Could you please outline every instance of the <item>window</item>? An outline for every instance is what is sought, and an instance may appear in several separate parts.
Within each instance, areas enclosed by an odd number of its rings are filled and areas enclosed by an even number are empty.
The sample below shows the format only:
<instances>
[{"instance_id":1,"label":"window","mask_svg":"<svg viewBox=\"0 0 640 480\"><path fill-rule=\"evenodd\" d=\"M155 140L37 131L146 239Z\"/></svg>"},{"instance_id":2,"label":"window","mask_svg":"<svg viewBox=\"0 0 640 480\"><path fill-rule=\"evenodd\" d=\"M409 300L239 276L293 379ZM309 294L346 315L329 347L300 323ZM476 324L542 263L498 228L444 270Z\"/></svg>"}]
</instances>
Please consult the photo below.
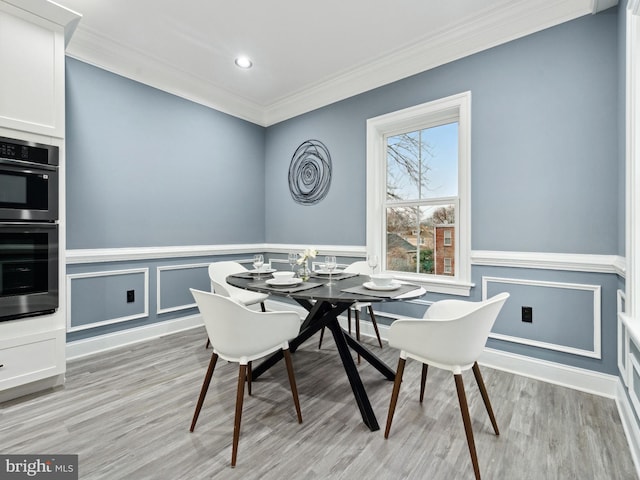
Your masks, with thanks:
<instances>
[{"instance_id":1,"label":"window","mask_svg":"<svg viewBox=\"0 0 640 480\"><path fill-rule=\"evenodd\" d=\"M470 221L469 184L470 144L470 91L367 120L367 250L380 256L382 269L406 279L424 282L433 291L465 295L469 295L470 284Z\"/></svg>"},{"instance_id":2,"label":"window","mask_svg":"<svg viewBox=\"0 0 640 480\"><path fill-rule=\"evenodd\" d=\"M451 230L445 230L443 233L444 239L443 237L443 242L444 246L451 246L452 244L451 237L452 239L452 234Z\"/></svg>"},{"instance_id":3,"label":"window","mask_svg":"<svg viewBox=\"0 0 640 480\"><path fill-rule=\"evenodd\" d=\"M452 274L452 259L450 258L444 258L444 273L447 274Z\"/></svg>"}]
</instances>

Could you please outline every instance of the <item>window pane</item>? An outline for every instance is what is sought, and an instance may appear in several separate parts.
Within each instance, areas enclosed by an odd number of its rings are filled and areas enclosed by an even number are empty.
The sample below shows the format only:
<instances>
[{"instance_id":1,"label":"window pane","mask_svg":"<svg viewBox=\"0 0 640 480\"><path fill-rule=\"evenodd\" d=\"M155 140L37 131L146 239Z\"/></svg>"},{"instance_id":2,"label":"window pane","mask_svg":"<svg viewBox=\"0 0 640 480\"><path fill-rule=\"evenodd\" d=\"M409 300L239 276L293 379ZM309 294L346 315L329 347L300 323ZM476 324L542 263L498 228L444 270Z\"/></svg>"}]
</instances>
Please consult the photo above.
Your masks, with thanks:
<instances>
[{"instance_id":1,"label":"window pane","mask_svg":"<svg viewBox=\"0 0 640 480\"><path fill-rule=\"evenodd\" d=\"M458 122L448 124L387 137L387 200L416 200L458 195Z\"/></svg>"},{"instance_id":2,"label":"window pane","mask_svg":"<svg viewBox=\"0 0 640 480\"><path fill-rule=\"evenodd\" d=\"M455 206L450 204L435 206L391 207L386 208L387 238L386 269L392 271L409 272L453 276L455 271ZM445 270L445 259L447 259L447 267ZM448 244L445 243L445 235L448 240Z\"/></svg>"},{"instance_id":3,"label":"window pane","mask_svg":"<svg viewBox=\"0 0 640 480\"><path fill-rule=\"evenodd\" d=\"M420 211L419 207L397 207L393 208L387 208L387 214L386 218L387 228L387 238L386 269L395 271L412 272L416 272L416 239L419 238L418 231L418 218Z\"/></svg>"}]
</instances>

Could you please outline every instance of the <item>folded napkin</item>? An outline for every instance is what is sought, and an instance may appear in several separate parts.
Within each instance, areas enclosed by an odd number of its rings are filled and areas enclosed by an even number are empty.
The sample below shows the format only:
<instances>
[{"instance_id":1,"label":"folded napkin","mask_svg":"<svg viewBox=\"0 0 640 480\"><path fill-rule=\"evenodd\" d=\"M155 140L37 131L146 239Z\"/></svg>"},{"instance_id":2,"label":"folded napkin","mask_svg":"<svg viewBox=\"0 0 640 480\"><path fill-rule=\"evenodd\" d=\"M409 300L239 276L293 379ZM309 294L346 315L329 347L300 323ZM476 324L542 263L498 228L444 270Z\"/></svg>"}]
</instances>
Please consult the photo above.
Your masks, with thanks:
<instances>
[{"instance_id":1,"label":"folded napkin","mask_svg":"<svg viewBox=\"0 0 640 480\"><path fill-rule=\"evenodd\" d=\"M234 273L233 275L229 275L232 277L241 278L256 278L256 276L248 272L243 272L241 273ZM265 272L265 276L267 275Z\"/></svg>"},{"instance_id":2,"label":"folded napkin","mask_svg":"<svg viewBox=\"0 0 640 480\"><path fill-rule=\"evenodd\" d=\"M331 275L331 279L332 281L336 281L354 277L360 275L357 273L347 273L342 272L334 274ZM329 279L329 275L324 274L322 275L312 272L311 277L327 279L328 280Z\"/></svg>"},{"instance_id":3,"label":"folded napkin","mask_svg":"<svg viewBox=\"0 0 640 480\"><path fill-rule=\"evenodd\" d=\"M257 272L253 272L247 271L249 272L242 272L230 275L230 276L238 278L249 279L255 279L259 276ZM263 277L265 278L270 277L268 278L272 277L271 272L267 273L268 272L261 272L260 275L261 279Z\"/></svg>"},{"instance_id":4,"label":"folded napkin","mask_svg":"<svg viewBox=\"0 0 640 480\"><path fill-rule=\"evenodd\" d=\"M270 285L265 282L253 282L247 285L249 286L271 290L275 292L292 293L306 290L318 287L324 285L320 283L310 282L304 282L300 284L292 285Z\"/></svg>"},{"instance_id":5,"label":"folded napkin","mask_svg":"<svg viewBox=\"0 0 640 480\"><path fill-rule=\"evenodd\" d=\"M420 290L421 287L415 285L407 284L403 284L398 288L394 290L386 291L369 289L363 286L356 286L341 290L342 292L359 294L371 297L386 298L398 298L410 292Z\"/></svg>"}]
</instances>

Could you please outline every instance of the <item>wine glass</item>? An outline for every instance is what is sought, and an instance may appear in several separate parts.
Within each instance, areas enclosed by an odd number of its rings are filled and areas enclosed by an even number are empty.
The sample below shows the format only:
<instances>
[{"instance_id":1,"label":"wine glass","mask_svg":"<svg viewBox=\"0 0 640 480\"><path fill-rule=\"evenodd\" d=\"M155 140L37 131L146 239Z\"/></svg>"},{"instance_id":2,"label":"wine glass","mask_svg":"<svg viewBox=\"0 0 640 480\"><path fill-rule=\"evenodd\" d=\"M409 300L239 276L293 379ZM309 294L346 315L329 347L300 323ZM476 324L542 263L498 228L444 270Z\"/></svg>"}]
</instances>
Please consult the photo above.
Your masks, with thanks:
<instances>
[{"instance_id":1,"label":"wine glass","mask_svg":"<svg viewBox=\"0 0 640 480\"><path fill-rule=\"evenodd\" d=\"M331 286L333 285L332 280L332 273L334 269L335 269L337 265L335 256L326 256L325 259L325 267L329 272L329 281L326 286Z\"/></svg>"},{"instance_id":2,"label":"wine glass","mask_svg":"<svg viewBox=\"0 0 640 480\"><path fill-rule=\"evenodd\" d=\"M263 255L259 254L258 255L254 255L253 260L253 265L256 270L257 270L258 274L258 279L260 278L260 274L262 267L264 264L264 260Z\"/></svg>"},{"instance_id":3,"label":"wine glass","mask_svg":"<svg viewBox=\"0 0 640 480\"><path fill-rule=\"evenodd\" d=\"M298 257L297 253L293 252L290 252L288 255L288 263L290 264L292 271L293 271L298 259Z\"/></svg>"},{"instance_id":4,"label":"wine glass","mask_svg":"<svg viewBox=\"0 0 640 480\"><path fill-rule=\"evenodd\" d=\"M376 273L375 272L375 268L377 267L378 263L378 259L377 255L371 254L367 256L367 262L369 266L372 270L372 274Z\"/></svg>"}]
</instances>

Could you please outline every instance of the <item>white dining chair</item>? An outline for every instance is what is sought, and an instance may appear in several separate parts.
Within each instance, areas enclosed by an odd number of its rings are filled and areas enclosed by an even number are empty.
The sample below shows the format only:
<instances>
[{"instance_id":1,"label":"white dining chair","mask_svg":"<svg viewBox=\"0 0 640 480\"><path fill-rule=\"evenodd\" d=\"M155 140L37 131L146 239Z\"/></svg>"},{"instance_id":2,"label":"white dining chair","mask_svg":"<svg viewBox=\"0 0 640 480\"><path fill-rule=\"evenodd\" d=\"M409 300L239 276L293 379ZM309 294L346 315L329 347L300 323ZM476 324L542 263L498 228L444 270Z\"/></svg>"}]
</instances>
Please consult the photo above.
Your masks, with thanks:
<instances>
[{"instance_id":1,"label":"white dining chair","mask_svg":"<svg viewBox=\"0 0 640 480\"><path fill-rule=\"evenodd\" d=\"M261 309L264 313L266 310L264 302L268 298L268 294L250 291L235 287L226 283L226 278L230 275L247 272L249 270L236 261L222 261L211 263L208 268L209 277L211 282L211 291L220 295L231 298L245 306L260 304ZM205 348L209 347L211 341L208 340Z\"/></svg>"},{"instance_id":2,"label":"white dining chair","mask_svg":"<svg viewBox=\"0 0 640 480\"><path fill-rule=\"evenodd\" d=\"M234 261L215 262L210 264L208 270L211 283L212 292L217 293L223 296L230 297L236 301L246 306L260 304L262 311L266 311L264 301L268 298L268 294L255 292L235 287L226 282L226 277L235 274L248 272L248 269L239 263Z\"/></svg>"},{"instance_id":3,"label":"white dining chair","mask_svg":"<svg viewBox=\"0 0 640 480\"><path fill-rule=\"evenodd\" d=\"M451 371L454 377L469 450L476 479L480 480L480 474L471 423L461 372L472 369L495 433L499 436L499 431L481 373L477 361L484 348L491 329L509 294L504 292L484 301L474 302L455 300L442 300L431 305L422 319L398 319L391 324L388 334L389 346L401 350L389 408L384 436L388 438L396 406L406 359L411 358L422 363L420 402L423 402L427 373L429 365Z\"/></svg>"},{"instance_id":4,"label":"white dining chair","mask_svg":"<svg viewBox=\"0 0 640 480\"><path fill-rule=\"evenodd\" d=\"M347 311L348 319L348 330L350 334L352 330L352 312L354 313L355 319L356 340L360 341L360 314L363 308L367 308L380 348L383 348L383 346L376 319L371 303L365 302L354 302ZM347 266L343 271L345 273L356 273L364 275L368 275L371 270L366 261L356 261ZM322 329L319 342L318 348L321 348L324 334L324 329Z\"/></svg>"},{"instance_id":5,"label":"white dining chair","mask_svg":"<svg viewBox=\"0 0 640 480\"><path fill-rule=\"evenodd\" d=\"M213 352L197 403L190 429L193 432L214 372L218 358L239 364L235 413L231 466L235 468L237 456L244 392L245 380L249 385L249 395L251 395L250 383L251 375L249 366L252 361L281 350L283 353L297 416L298 423L303 423L288 341L299 333L300 321L298 314L294 312L260 312L249 309L230 298L213 293L190 289L197 303L213 348Z\"/></svg>"}]
</instances>

